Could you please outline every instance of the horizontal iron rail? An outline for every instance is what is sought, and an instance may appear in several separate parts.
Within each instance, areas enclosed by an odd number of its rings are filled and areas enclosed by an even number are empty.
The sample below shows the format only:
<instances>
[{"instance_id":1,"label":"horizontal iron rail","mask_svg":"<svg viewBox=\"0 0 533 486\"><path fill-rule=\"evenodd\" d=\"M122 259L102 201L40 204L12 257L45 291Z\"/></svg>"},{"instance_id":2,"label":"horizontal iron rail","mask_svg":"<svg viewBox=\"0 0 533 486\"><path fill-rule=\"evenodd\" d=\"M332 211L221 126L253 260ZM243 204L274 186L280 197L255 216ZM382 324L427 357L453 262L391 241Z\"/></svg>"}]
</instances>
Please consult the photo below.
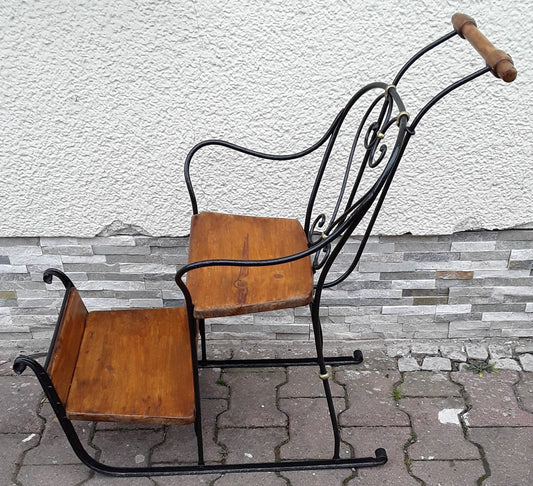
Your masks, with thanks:
<instances>
[{"instance_id":1,"label":"horizontal iron rail","mask_svg":"<svg viewBox=\"0 0 533 486\"><path fill-rule=\"evenodd\" d=\"M375 457L336 459L308 460L237 464L217 464L147 467L120 467L110 466L93 460L86 464L92 469L100 473L115 476L121 476L172 475L187 474L194 475L219 473L268 472L325 469L358 468L379 466L385 464L388 458L385 449L380 448L375 450Z\"/></svg>"},{"instance_id":2,"label":"horizontal iron rail","mask_svg":"<svg viewBox=\"0 0 533 486\"><path fill-rule=\"evenodd\" d=\"M291 358L269 359L246 359L240 360L236 359L218 360L199 360L198 364L200 368L251 368L272 367L295 366L305 366L318 364L318 359L315 357L307 358ZM326 365L337 366L359 364L364 360L361 351L355 351L353 356L324 357Z\"/></svg>"}]
</instances>

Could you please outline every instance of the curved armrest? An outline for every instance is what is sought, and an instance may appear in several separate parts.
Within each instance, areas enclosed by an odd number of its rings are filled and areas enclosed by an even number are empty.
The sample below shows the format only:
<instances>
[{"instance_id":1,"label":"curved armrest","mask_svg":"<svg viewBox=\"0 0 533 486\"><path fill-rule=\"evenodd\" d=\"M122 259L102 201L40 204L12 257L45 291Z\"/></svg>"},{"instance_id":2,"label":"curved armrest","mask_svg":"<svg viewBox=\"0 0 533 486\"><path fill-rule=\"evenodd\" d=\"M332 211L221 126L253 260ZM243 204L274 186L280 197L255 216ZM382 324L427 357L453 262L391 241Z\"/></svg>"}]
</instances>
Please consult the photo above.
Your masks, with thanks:
<instances>
[{"instance_id":1,"label":"curved armrest","mask_svg":"<svg viewBox=\"0 0 533 486\"><path fill-rule=\"evenodd\" d=\"M344 112L342 109L324 135L314 144L310 147L302 151L292 154L283 155L271 154L260 152L237 145L230 142L215 139L202 141L193 147L187 155L184 166L184 175L192 206L193 214L198 214L198 206L190 175L190 165L193 157L201 148L214 145L227 148L255 157L270 160L292 160L302 157L311 153L323 145L326 140L330 137L338 120Z\"/></svg>"}]
</instances>

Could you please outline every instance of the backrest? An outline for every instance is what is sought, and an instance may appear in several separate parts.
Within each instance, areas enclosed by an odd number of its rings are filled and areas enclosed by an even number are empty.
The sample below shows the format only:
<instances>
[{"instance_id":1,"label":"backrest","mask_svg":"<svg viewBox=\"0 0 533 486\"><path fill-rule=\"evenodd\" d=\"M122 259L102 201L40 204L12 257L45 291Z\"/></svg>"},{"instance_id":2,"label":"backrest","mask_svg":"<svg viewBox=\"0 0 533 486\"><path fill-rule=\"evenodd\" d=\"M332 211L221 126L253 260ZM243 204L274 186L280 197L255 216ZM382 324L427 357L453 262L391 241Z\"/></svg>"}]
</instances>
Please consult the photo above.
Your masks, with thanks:
<instances>
[{"instance_id":1,"label":"backrest","mask_svg":"<svg viewBox=\"0 0 533 486\"><path fill-rule=\"evenodd\" d=\"M333 286L343 281L353 270L358 262L406 144L407 123L408 115L402 102L394 87L381 83L372 83L356 93L337 117L329 130L329 138L308 204L304 226L310 247L317 249L313 263L314 271L320 271L317 288ZM328 273L349 237L359 227L358 232L363 236L352 261L344 264L342 270L328 278Z\"/></svg>"},{"instance_id":2,"label":"backrest","mask_svg":"<svg viewBox=\"0 0 533 486\"><path fill-rule=\"evenodd\" d=\"M78 357L79 350L85 329L85 325L88 312L76 288L71 287L67 288L62 307L56 327L56 331L50 347L45 368L49 375L61 401L64 405L67 399L71 383Z\"/></svg>"}]
</instances>

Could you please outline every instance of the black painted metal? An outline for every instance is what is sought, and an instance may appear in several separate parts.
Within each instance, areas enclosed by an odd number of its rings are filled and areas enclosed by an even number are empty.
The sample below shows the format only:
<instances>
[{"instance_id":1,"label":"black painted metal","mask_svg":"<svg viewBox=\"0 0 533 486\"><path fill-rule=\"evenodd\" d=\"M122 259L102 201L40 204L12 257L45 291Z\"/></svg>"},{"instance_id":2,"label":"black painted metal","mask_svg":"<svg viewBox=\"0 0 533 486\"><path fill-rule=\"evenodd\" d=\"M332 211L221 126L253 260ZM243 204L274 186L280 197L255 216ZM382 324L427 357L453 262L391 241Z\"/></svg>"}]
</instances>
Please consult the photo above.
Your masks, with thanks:
<instances>
[{"instance_id":1,"label":"black painted metal","mask_svg":"<svg viewBox=\"0 0 533 486\"><path fill-rule=\"evenodd\" d=\"M318 359L310 357L308 358L284 358L262 359L245 359L241 360L237 359L217 360L199 360L199 368L251 368L274 367L301 366L318 365ZM325 357L325 364L331 366L356 365L362 363L363 356L360 350L355 350L353 356Z\"/></svg>"},{"instance_id":2,"label":"black painted metal","mask_svg":"<svg viewBox=\"0 0 533 486\"><path fill-rule=\"evenodd\" d=\"M35 372L74 451L81 461L95 471L116 476L131 476L275 471L369 467L384 464L387 460L385 449L377 449L374 457L339 459L340 435L329 382L328 366L358 364L363 360L362 353L357 350L352 357L324 357L323 335L319 312L323 289L338 285L356 268L403 154L421 119L442 98L464 84L491 70L484 68L450 85L428 102L408 125L409 116L395 87L410 67L427 52L456 35L452 32L423 48L402 67L391 85L372 83L358 91L336 117L326 133L311 147L295 154L277 155L262 153L220 140L207 140L196 145L187 156L184 169L186 182L194 215L198 213L198 206L190 175L190 166L193 156L203 147L220 146L255 157L280 161L301 158L325 146L321 162L309 198L304 225L309 247L304 251L280 258L263 260L209 260L191 263L178 270L175 279L184 296L188 315L193 365L196 408L195 430L197 438L198 465L129 468L110 466L97 461L88 454L82 445L49 376L46 371L69 295L74 286L68 277L60 270L48 269L44 275L44 281L50 284L54 275L64 283L66 291L56 329L44 368L33 357L21 356L15 360L14 369L19 375L28 366ZM204 465L200 394L198 367L233 367L298 366L317 365L323 382L334 438L332 459L243 464ZM314 271L318 273L310 309L317 357L309 358L257 359L249 360L208 360L206 351L205 322L194 318L194 303L183 277L193 269L217 265L254 267L286 263L308 256L312 257ZM357 103L370 93L374 95L355 132L343 174L341 185L328 218L328 211L316 209L317 197L341 131ZM328 275L348 239L369 214L355 258L339 275L329 280ZM200 334L202 359L198 359L196 339L198 330ZM356 154L359 149L363 152L359 168L354 172ZM373 179L369 187L363 188L362 180L369 172ZM392 138L391 129L397 130L392 143L388 145L384 143L385 136Z\"/></svg>"},{"instance_id":3,"label":"black painted metal","mask_svg":"<svg viewBox=\"0 0 533 486\"><path fill-rule=\"evenodd\" d=\"M407 145L422 117L443 97L460 86L489 71L485 68L454 83L442 91L421 109L412 122L408 124L409 116L399 95L396 86L410 67L426 53L456 35L455 31L433 42L414 55L400 70L390 86L383 83L372 83L357 92L336 117L326 133L311 147L298 153L289 155L278 155L264 154L219 140L210 140L196 145L188 155L185 165L185 177L194 214L198 214L198 207L189 172L192 159L199 149L208 145L218 145L255 156L273 160L290 160L305 156L324 146L324 153L309 198L304 225L304 230L308 239L308 250L281 258L266 260L210 260L192 263L177 271L176 280L192 310L192 300L183 278L187 272L196 268L219 265L238 266L264 266L290 262L311 255L315 272L319 272L310 308L317 355L317 359L234 360L235 366L252 367L275 365L279 366L317 364L322 376L327 376L326 364L354 364L354 358L328 358L323 356L323 338L319 312L323 289L335 286L344 281L355 269L363 252ZM322 182L343 125L357 103L367 94L378 91L364 114L354 135L341 186L329 219L324 210L313 216ZM348 239L363 220L369 214L358 249L351 263L339 274L328 280L328 275ZM336 415L327 377L324 386L335 440L333 460L338 459L340 440ZM363 150L362 159L353 182L350 186L357 147ZM231 360L210 361L203 359L200 366L231 366ZM363 190L362 181L365 175L374 171L374 183ZM398 131L390 145L384 143L385 137L393 127Z\"/></svg>"},{"instance_id":4,"label":"black painted metal","mask_svg":"<svg viewBox=\"0 0 533 486\"><path fill-rule=\"evenodd\" d=\"M73 283L68 276L61 271L53 268L48 268L43 274L43 281L48 284L51 284L54 276L60 279L66 290L56 324L44 366L45 369L48 369L49 364L54 347L56 342L59 329L71 291L75 288Z\"/></svg>"}]
</instances>

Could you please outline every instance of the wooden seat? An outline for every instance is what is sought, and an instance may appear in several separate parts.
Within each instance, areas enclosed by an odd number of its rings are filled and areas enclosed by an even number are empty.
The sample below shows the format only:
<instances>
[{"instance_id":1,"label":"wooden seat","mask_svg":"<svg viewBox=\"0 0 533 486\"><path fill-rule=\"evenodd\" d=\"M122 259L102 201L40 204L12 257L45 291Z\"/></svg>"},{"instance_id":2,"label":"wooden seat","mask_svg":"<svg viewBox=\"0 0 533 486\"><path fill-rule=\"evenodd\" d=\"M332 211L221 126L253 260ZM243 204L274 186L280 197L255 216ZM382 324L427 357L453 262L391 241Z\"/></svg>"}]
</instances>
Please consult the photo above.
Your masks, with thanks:
<instances>
[{"instance_id":1,"label":"wooden seat","mask_svg":"<svg viewBox=\"0 0 533 486\"><path fill-rule=\"evenodd\" d=\"M306 257L289 263L260 267L214 266L191 270L187 276L187 285L194 303L194 314L196 318L205 318L227 316L301 306L311 302L313 287L313 275L310 258ZM256 260L284 257L307 249L307 241L302 227L297 220L289 219L240 216L207 212L192 216L189 257L189 263L212 259Z\"/></svg>"},{"instance_id":2,"label":"wooden seat","mask_svg":"<svg viewBox=\"0 0 533 486\"><path fill-rule=\"evenodd\" d=\"M65 405L67 417L72 420L109 421L143 423L174 424L185 424L193 422L195 417L195 399L192 363L187 315L185 308L172 308L102 311L87 312L75 288L70 294L49 366L49 372L61 398Z\"/></svg>"}]
</instances>

